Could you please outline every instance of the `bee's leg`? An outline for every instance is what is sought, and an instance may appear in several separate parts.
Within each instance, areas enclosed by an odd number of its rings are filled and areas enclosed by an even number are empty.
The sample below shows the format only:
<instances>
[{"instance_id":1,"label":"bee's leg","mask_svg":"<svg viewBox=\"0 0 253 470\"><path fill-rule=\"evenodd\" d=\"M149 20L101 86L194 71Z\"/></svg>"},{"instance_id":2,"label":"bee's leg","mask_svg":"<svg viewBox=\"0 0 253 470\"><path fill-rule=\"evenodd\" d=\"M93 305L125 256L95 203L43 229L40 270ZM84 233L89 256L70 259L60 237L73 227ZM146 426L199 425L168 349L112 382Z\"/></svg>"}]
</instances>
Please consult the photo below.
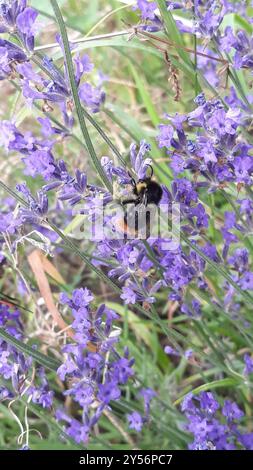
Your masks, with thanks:
<instances>
[{"instance_id":1,"label":"bee's leg","mask_svg":"<svg viewBox=\"0 0 253 470\"><path fill-rule=\"evenodd\" d=\"M139 198L134 198L136 199L128 199L124 201L122 201L122 205L132 204L136 204L135 205L139 203L140 202Z\"/></svg>"},{"instance_id":2,"label":"bee's leg","mask_svg":"<svg viewBox=\"0 0 253 470\"><path fill-rule=\"evenodd\" d=\"M145 232L145 237L146 239L149 238L150 234L150 212L151 211L147 210L148 202L148 193L146 190L143 196L143 203L145 210L145 228L144 226Z\"/></svg>"},{"instance_id":3,"label":"bee's leg","mask_svg":"<svg viewBox=\"0 0 253 470\"><path fill-rule=\"evenodd\" d=\"M144 193L142 202L145 207L147 207L148 201L148 195L146 190Z\"/></svg>"}]
</instances>

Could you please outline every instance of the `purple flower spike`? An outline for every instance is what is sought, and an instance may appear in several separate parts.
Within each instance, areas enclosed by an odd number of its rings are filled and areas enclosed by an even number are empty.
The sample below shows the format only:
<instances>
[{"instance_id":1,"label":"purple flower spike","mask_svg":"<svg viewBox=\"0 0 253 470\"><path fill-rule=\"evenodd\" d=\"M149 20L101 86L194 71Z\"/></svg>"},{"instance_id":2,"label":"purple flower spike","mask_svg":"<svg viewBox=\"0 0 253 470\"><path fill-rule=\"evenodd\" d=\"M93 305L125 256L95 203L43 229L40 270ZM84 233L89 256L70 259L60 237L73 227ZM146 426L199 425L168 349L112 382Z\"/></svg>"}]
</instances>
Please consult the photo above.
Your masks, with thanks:
<instances>
[{"instance_id":1,"label":"purple flower spike","mask_svg":"<svg viewBox=\"0 0 253 470\"><path fill-rule=\"evenodd\" d=\"M245 375L249 375L249 374L253 373L253 361L252 357L248 354L245 354L244 357L244 361L245 365L244 372Z\"/></svg>"},{"instance_id":2,"label":"purple flower spike","mask_svg":"<svg viewBox=\"0 0 253 470\"><path fill-rule=\"evenodd\" d=\"M129 428L139 432L141 431L143 426L143 422L142 417L138 412L134 411L133 413L127 415L128 422L129 424Z\"/></svg>"},{"instance_id":3,"label":"purple flower spike","mask_svg":"<svg viewBox=\"0 0 253 470\"><path fill-rule=\"evenodd\" d=\"M29 35L33 34L35 26L34 24L38 15L38 12L32 8L26 8L23 12L18 15L17 20L17 26L20 32L21 32L25 35Z\"/></svg>"}]
</instances>

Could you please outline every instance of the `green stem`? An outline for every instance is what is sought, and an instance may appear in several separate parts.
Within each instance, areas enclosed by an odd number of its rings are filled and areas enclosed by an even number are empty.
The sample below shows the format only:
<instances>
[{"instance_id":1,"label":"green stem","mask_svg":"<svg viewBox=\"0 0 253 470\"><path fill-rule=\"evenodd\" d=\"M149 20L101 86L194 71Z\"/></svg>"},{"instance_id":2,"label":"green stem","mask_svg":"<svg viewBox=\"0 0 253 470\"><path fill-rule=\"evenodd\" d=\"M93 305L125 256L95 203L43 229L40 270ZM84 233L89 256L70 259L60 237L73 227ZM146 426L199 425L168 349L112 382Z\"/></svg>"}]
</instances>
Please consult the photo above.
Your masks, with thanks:
<instances>
[{"instance_id":1,"label":"green stem","mask_svg":"<svg viewBox=\"0 0 253 470\"><path fill-rule=\"evenodd\" d=\"M86 118L93 126L95 128L102 138L107 144L109 146L116 156L120 161L123 166L126 166L126 163L121 154L118 150L117 148L106 134L94 118L83 108L82 109L83 113Z\"/></svg>"}]
</instances>

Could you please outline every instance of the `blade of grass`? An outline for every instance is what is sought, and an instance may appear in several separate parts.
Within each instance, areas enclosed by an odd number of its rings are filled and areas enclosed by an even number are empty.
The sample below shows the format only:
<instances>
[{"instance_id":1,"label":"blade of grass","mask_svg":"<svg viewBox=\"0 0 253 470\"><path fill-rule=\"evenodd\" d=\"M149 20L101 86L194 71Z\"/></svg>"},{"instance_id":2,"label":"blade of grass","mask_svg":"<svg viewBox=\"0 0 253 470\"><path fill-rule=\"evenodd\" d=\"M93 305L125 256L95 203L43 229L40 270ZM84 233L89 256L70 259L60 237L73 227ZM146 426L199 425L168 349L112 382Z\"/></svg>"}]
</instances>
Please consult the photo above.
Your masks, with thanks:
<instances>
[{"instance_id":1,"label":"blade of grass","mask_svg":"<svg viewBox=\"0 0 253 470\"><path fill-rule=\"evenodd\" d=\"M194 37L194 60L195 78L195 96L197 95L199 91L198 76L198 64L197 47L197 37L195 32ZM192 10L193 16L194 22L195 20L195 9L193 6Z\"/></svg>"},{"instance_id":2,"label":"blade of grass","mask_svg":"<svg viewBox=\"0 0 253 470\"><path fill-rule=\"evenodd\" d=\"M238 384L238 380L231 378L226 378L224 379L215 381L207 383L195 388L195 389L190 392L194 395L196 395L203 391L208 391L210 390L219 388L237 386ZM175 406L181 403L184 399L189 393L189 392L184 395L180 397L173 403Z\"/></svg>"},{"instance_id":3,"label":"blade of grass","mask_svg":"<svg viewBox=\"0 0 253 470\"><path fill-rule=\"evenodd\" d=\"M240 14L235 13L234 16L235 22L249 34L252 34L253 32L253 28L252 24L249 23L246 19L239 15Z\"/></svg>"},{"instance_id":4,"label":"blade of grass","mask_svg":"<svg viewBox=\"0 0 253 470\"><path fill-rule=\"evenodd\" d=\"M26 311L30 313L34 313L32 311L23 306L16 302L16 299L5 294L1 292L0 293L0 303L2 302L6 302L8 305L8 303L12 306L14 306L22 310Z\"/></svg>"},{"instance_id":5,"label":"blade of grass","mask_svg":"<svg viewBox=\"0 0 253 470\"><path fill-rule=\"evenodd\" d=\"M148 91L147 90L147 85L144 81L142 77L137 73L137 71L132 63L130 61L129 65L131 72L133 76L139 92L146 109L149 115L150 119L154 126L155 128L160 122L160 118L157 113L152 101L151 96L150 96Z\"/></svg>"},{"instance_id":6,"label":"blade of grass","mask_svg":"<svg viewBox=\"0 0 253 470\"><path fill-rule=\"evenodd\" d=\"M110 11L97 22L88 32L85 36L88 37L100 26L109 18L114 15L120 11L130 7L131 5L132 7L135 3L136 2L132 2L132 3L121 6Z\"/></svg>"}]
</instances>

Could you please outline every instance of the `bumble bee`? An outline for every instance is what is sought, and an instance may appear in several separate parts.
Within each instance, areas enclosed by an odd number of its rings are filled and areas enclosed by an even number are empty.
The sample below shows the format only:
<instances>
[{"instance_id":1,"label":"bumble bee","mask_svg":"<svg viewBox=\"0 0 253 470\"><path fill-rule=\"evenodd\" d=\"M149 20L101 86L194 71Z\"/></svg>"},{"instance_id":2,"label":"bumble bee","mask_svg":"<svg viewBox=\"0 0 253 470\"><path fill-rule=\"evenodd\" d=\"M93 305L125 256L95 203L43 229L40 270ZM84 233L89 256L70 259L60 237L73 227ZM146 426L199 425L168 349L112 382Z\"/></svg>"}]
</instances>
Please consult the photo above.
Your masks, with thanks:
<instances>
[{"instance_id":1,"label":"bumble bee","mask_svg":"<svg viewBox=\"0 0 253 470\"><path fill-rule=\"evenodd\" d=\"M124 236L127 235L136 236L143 239L143 233L147 234L144 238L148 238L150 233L150 223L152 208L156 208L159 204L161 200L163 192L162 187L157 182L152 179L153 175L153 169L151 165L147 165L151 170L151 175L148 175L136 182L135 179L131 177L131 191L128 196L121 200L121 204L124 206L131 205L131 209L125 212L124 219L120 225L120 229L124 231Z\"/></svg>"}]
</instances>

